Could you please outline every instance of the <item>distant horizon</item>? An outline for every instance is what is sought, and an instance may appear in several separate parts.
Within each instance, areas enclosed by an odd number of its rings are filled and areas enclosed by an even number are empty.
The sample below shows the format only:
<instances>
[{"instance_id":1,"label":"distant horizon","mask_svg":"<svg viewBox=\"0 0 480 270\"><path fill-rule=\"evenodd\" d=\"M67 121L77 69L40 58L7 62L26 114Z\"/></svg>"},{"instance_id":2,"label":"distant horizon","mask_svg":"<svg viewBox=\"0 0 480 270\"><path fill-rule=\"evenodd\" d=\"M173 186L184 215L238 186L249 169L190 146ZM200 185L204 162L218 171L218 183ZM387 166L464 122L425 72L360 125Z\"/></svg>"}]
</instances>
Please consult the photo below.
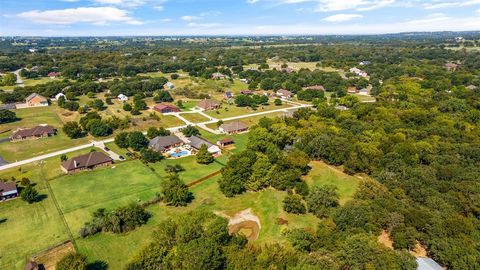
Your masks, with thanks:
<instances>
[{"instance_id":1,"label":"distant horizon","mask_svg":"<svg viewBox=\"0 0 480 270\"><path fill-rule=\"evenodd\" d=\"M340 0L180 0L27 0L23 1L3 0L0 10L0 36L40 36L44 37L71 36L219 36L323 35L372 35L408 32L471 31L480 31L480 0Z\"/></svg>"},{"instance_id":2,"label":"distant horizon","mask_svg":"<svg viewBox=\"0 0 480 270\"><path fill-rule=\"evenodd\" d=\"M455 34L476 34L480 33L480 29L478 30L456 31L426 31L404 32L379 33L365 34L221 34L201 35L203 34L195 35L125 35L102 35L80 36L82 35L74 36L76 35L68 36L69 35L61 36L47 36L9 35L0 35L1 38L131 38L138 38L145 37L143 38L154 37L162 37L166 38L170 37L175 38L186 38L191 37L195 38L210 37L283 37L327 37L342 36L349 37L360 36L358 37L367 36L374 36L397 35L420 34L439 34L443 33L448 34L448 33Z\"/></svg>"}]
</instances>

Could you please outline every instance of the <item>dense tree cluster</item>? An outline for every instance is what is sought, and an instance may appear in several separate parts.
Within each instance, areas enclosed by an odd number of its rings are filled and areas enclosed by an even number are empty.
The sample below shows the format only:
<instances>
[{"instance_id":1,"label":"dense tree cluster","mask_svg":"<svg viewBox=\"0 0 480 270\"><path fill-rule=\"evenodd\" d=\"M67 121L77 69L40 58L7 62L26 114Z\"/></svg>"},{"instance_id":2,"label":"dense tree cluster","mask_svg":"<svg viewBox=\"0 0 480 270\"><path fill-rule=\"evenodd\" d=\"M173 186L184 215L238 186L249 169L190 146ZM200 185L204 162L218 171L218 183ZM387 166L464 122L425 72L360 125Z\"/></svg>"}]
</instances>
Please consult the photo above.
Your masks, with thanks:
<instances>
[{"instance_id":1,"label":"dense tree cluster","mask_svg":"<svg viewBox=\"0 0 480 270\"><path fill-rule=\"evenodd\" d=\"M0 109L0 124L2 124L17 121L15 120L19 120L18 119L15 112L8 110L4 109Z\"/></svg>"},{"instance_id":2,"label":"dense tree cluster","mask_svg":"<svg viewBox=\"0 0 480 270\"><path fill-rule=\"evenodd\" d=\"M125 269L131 270L142 269L193 269L197 270L228 269L335 269L336 264L320 255L308 255L277 244L271 244L263 247L247 244L247 240L243 236L228 235L227 220L212 213L198 211L188 213L162 222L154 232L152 242L143 247L132 259Z\"/></svg>"},{"instance_id":3,"label":"dense tree cluster","mask_svg":"<svg viewBox=\"0 0 480 270\"><path fill-rule=\"evenodd\" d=\"M86 223L85 226L80 229L79 234L82 237L87 237L103 231L104 232L122 233L130 231L144 224L148 221L150 214L137 204L133 203L127 206L117 208L112 211L107 211L103 208L97 209L92 215L92 220Z\"/></svg>"}]
</instances>

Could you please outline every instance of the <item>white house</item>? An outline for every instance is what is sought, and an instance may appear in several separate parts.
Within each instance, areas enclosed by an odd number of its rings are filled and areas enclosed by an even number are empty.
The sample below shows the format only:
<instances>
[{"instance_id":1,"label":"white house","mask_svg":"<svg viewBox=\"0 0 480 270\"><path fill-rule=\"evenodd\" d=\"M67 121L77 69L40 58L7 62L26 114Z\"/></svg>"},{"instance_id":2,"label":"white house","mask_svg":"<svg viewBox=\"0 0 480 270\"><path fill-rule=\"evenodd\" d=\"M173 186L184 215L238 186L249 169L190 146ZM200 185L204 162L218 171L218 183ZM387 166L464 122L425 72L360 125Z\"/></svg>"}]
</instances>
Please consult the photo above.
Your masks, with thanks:
<instances>
[{"instance_id":1,"label":"white house","mask_svg":"<svg viewBox=\"0 0 480 270\"><path fill-rule=\"evenodd\" d=\"M361 95L363 95L367 96L371 93L370 92L367 88L362 88L364 89L360 89L358 93Z\"/></svg>"},{"instance_id":2,"label":"white house","mask_svg":"<svg viewBox=\"0 0 480 270\"><path fill-rule=\"evenodd\" d=\"M356 74L357 76L364 77L368 77L368 73L359 69L355 67L353 69L352 67L349 71Z\"/></svg>"},{"instance_id":3,"label":"white house","mask_svg":"<svg viewBox=\"0 0 480 270\"><path fill-rule=\"evenodd\" d=\"M128 97L127 96L123 94L119 94L117 98L119 99L117 100L124 101L128 101Z\"/></svg>"},{"instance_id":4,"label":"white house","mask_svg":"<svg viewBox=\"0 0 480 270\"><path fill-rule=\"evenodd\" d=\"M59 100L60 97L64 97L65 100L67 100L66 96L64 95L66 94L61 93L57 93L59 94L55 95L55 100Z\"/></svg>"},{"instance_id":5,"label":"white house","mask_svg":"<svg viewBox=\"0 0 480 270\"><path fill-rule=\"evenodd\" d=\"M175 85L171 82L167 82L165 85L167 89L171 90L175 88Z\"/></svg>"}]
</instances>

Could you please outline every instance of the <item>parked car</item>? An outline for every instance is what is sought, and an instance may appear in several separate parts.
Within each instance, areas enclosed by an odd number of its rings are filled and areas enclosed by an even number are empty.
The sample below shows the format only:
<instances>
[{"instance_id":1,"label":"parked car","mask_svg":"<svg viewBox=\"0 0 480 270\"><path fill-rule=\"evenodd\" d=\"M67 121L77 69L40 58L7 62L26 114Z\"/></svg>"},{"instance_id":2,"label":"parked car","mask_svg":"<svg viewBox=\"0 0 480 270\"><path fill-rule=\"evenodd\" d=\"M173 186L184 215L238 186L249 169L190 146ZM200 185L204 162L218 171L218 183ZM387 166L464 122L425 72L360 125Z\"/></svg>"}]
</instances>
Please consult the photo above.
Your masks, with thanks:
<instances>
[{"instance_id":1,"label":"parked car","mask_svg":"<svg viewBox=\"0 0 480 270\"><path fill-rule=\"evenodd\" d=\"M122 161L126 160L125 159L123 156L119 156L119 159Z\"/></svg>"},{"instance_id":2,"label":"parked car","mask_svg":"<svg viewBox=\"0 0 480 270\"><path fill-rule=\"evenodd\" d=\"M104 147L105 152L106 151L110 151L111 150L107 147Z\"/></svg>"}]
</instances>

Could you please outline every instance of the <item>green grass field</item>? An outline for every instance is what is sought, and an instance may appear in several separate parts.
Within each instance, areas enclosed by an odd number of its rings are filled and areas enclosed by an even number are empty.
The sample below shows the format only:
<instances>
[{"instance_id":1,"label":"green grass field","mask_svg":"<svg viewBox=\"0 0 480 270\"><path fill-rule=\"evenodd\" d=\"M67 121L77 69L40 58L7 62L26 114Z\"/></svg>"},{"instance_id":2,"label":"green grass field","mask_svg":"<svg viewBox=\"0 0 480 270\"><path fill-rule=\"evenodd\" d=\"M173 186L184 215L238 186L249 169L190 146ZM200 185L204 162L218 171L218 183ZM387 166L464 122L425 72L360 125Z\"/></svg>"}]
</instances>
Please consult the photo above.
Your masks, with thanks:
<instances>
[{"instance_id":1,"label":"green grass field","mask_svg":"<svg viewBox=\"0 0 480 270\"><path fill-rule=\"evenodd\" d=\"M41 201L29 205L20 198L5 202L0 202L0 229L5 235L0 243L0 269L22 269L30 256L47 248L68 239L66 230L62 223L59 215L44 185L40 182L36 187L40 194L47 197Z\"/></svg>"},{"instance_id":2,"label":"green grass field","mask_svg":"<svg viewBox=\"0 0 480 270\"><path fill-rule=\"evenodd\" d=\"M72 175L66 175L50 181L51 186L68 223L74 233L78 232L84 223L90 219L90 215L98 208L111 208L137 201L144 201L152 198L160 189L161 178L152 172L138 161L132 161L117 164L112 167L103 168L88 172L83 172Z\"/></svg>"},{"instance_id":3,"label":"green grass field","mask_svg":"<svg viewBox=\"0 0 480 270\"><path fill-rule=\"evenodd\" d=\"M196 113L185 113L180 115L189 121L193 123L199 123L207 121L209 121L210 120L206 117L200 114Z\"/></svg>"},{"instance_id":4,"label":"green grass field","mask_svg":"<svg viewBox=\"0 0 480 270\"><path fill-rule=\"evenodd\" d=\"M42 178L43 174L46 179L55 178L63 174L59 167L60 161L58 157L54 157L41 162L31 163L18 168L1 171L0 176L1 179L11 179L12 175L18 180L24 177L28 177L35 186L40 195L44 197L41 201L32 204L28 204L19 198L4 202L0 202L0 231L4 232L8 232L11 237L6 237L0 241L0 269L23 269L27 259L32 255L68 239L68 235L64 225ZM72 153L72 156L89 152L90 148Z\"/></svg>"},{"instance_id":5,"label":"green grass field","mask_svg":"<svg viewBox=\"0 0 480 270\"><path fill-rule=\"evenodd\" d=\"M283 103L282 105L278 106L274 105L271 101L270 104L266 105L259 106L256 110L254 110L248 107L237 107L236 105L223 103L220 109L212 111L207 111L206 114L219 119L232 117L242 115L273 110L292 107L290 104Z\"/></svg>"},{"instance_id":6,"label":"green grass field","mask_svg":"<svg viewBox=\"0 0 480 270\"><path fill-rule=\"evenodd\" d=\"M304 177L304 179L310 186L329 185L335 185L338 189L338 193L340 197L340 203L343 204L347 201L352 198L358 186L359 182L358 178L345 174L338 170L334 168L329 166L323 162L314 161L310 163L312 169L307 176Z\"/></svg>"}]
</instances>

